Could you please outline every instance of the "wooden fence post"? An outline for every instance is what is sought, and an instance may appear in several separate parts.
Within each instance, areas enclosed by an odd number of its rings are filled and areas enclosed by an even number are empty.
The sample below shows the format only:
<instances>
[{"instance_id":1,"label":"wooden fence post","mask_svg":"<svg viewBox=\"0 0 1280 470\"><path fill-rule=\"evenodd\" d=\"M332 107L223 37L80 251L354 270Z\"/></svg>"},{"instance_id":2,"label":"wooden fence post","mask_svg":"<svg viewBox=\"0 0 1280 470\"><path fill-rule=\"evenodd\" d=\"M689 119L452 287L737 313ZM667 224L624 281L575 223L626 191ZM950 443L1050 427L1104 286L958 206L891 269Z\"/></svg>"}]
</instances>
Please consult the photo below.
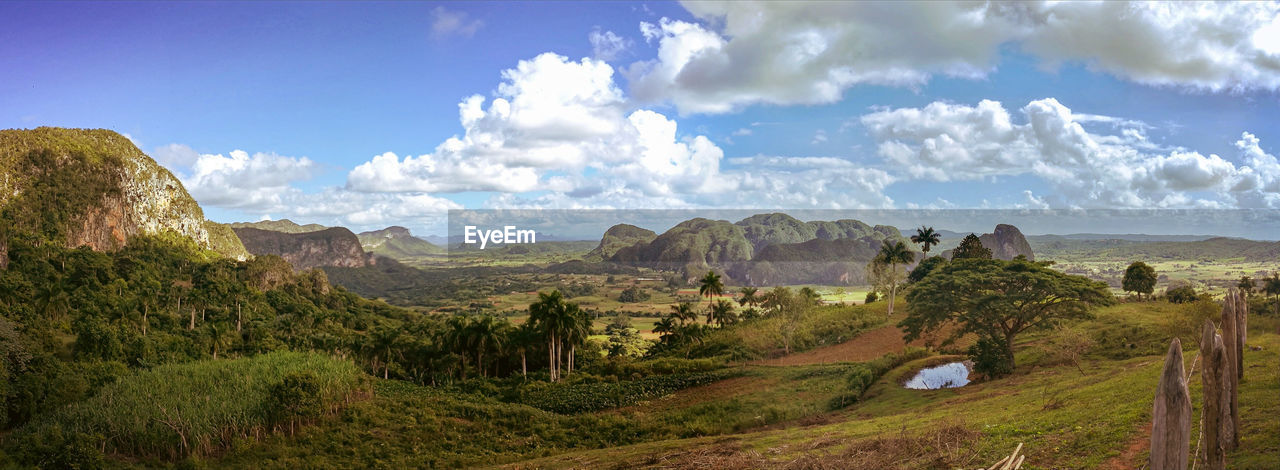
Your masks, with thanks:
<instances>
[{"instance_id":1,"label":"wooden fence post","mask_svg":"<svg viewBox=\"0 0 1280 470\"><path fill-rule=\"evenodd\" d=\"M1208 470L1225 470L1225 453L1222 447L1221 435L1223 426L1222 383L1224 373L1223 362L1223 347L1221 338L1217 333L1212 320L1206 320L1203 330L1200 345L1203 402L1201 435L1205 451Z\"/></svg>"},{"instance_id":2,"label":"wooden fence post","mask_svg":"<svg viewBox=\"0 0 1280 470\"><path fill-rule=\"evenodd\" d=\"M1237 372L1239 351L1238 346L1239 337L1236 325L1236 320L1234 294L1234 290L1228 293L1228 299L1224 303L1221 318L1222 337L1224 348L1224 367L1227 371L1224 375L1223 386L1224 393L1222 399L1225 404L1224 409L1229 410L1223 414L1230 419L1228 424L1224 418L1223 433L1221 437L1223 447L1228 451L1235 450L1239 443L1239 419L1237 398L1238 376Z\"/></svg>"},{"instance_id":3,"label":"wooden fence post","mask_svg":"<svg viewBox=\"0 0 1280 470\"><path fill-rule=\"evenodd\" d=\"M1153 424L1151 437L1149 469L1154 470L1186 470L1188 461L1192 409L1184 371L1180 340L1175 337L1172 341L1167 354L1162 376L1157 388L1153 405Z\"/></svg>"}]
</instances>

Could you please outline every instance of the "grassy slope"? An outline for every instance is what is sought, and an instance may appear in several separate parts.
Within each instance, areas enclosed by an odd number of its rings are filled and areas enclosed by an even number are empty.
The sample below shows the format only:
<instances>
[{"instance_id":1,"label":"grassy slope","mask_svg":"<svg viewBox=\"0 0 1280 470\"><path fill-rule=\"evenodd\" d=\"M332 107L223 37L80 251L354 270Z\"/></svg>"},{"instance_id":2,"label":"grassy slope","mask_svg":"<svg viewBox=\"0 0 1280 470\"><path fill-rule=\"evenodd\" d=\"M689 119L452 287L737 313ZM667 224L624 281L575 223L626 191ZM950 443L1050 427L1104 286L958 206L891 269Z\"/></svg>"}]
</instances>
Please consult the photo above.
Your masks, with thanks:
<instances>
[{"instance_id":1,"label":"grassy slope","mask_svg":"<svg viewBox=\"0 0 1280 470\"><path fill-rule=\"evenodd\" d=\"M826 424L786 427L723 437L658 442L567 455L521 463L521 467L591 467L669 465L676 467L706 465L705 455L730 453L745 460L717 461L719 465L777 466L833 454L847 463L854 450L891 435L930 440L939 428L959 427L973 432L970 438L944 446L923 446L891 465L900 468L941 468L989 464L1008 454L1018 443L1024 443L1028 459L1023 468L1093 468L1115 463L1121 468L1136 468L1144 464L1146 446L1142 426L1149 422L1154 385L1161 367L1161 356L1149 355L1120 360L1092 358L1085 362L1083 375L1070 365L1034 365L1036 352L1024 349L1020 355L1024 363L1017 376L952 390L912 391L897 386L907 372L919 367L908 363L873 387L863 404L812 421L830 421ZM1278 376L1275 351L1280 350L1280 337L1272 333L1274 326L1251 330L1250 344L1264 349L1245 353L1248 376L1241 389L1244 441L1241 449L1230 456L1233 468L1278 468L1280 462L1280 404L1276 394ZM1098 319L1080 326L1091 327L1122 317L1156 330L1169 310L1163 305L1124 304L1101 312ZM1190 381L1194 404L1200 401L1198 379ZM1191 350L1185 357L1188 368L1196 355ZM1139 451L1121 456L1131 444ZM1031 336L1026 343L1032 345L1039 340Z\"/></svg>"}]
</instances>

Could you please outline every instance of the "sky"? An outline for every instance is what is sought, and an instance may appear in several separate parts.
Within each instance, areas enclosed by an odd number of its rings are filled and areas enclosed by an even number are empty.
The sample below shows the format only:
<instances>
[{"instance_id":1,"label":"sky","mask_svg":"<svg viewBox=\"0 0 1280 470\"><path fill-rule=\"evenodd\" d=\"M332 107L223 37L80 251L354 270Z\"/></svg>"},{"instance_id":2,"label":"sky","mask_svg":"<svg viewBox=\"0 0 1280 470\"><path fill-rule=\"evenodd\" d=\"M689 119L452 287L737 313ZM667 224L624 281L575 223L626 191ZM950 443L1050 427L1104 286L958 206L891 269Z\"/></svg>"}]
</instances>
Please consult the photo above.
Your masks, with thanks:
<instances>
[{"instance_id":1,"label":"sky","mask_svg":"<svg viewBox=\"0 0 1280 470\"><path fill-rule=\"evenodd\" d=\"M423 235L441 231L449 209L633 209L1276 209L1280 200L1280 3L1231 3L1015 2L989 3L739 2L0 2L0 128L67 127L106 128L120 132L179 177L212 220L225 222L283 218L363 230L402 224Z\"/></svg>"}]
</instances>

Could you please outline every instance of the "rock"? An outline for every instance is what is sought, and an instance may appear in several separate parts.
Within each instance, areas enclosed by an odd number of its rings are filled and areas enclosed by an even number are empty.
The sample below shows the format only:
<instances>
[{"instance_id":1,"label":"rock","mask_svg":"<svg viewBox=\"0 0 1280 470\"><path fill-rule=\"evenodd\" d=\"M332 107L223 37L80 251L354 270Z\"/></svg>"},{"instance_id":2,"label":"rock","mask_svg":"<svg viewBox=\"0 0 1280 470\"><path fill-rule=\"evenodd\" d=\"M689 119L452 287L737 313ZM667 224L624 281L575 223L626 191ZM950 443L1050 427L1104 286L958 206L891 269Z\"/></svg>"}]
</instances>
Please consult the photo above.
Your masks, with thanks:
<instances>
[{"instance_id":1,"label":"rock","mask_svg":"<svg viewBox=\"0 0 1280 470\"><path fill-rule=\"evenodd\" d=\"M1188 452L1190 441L1192 409L1184 371L1180 340L1174 337L1167 353L1163 372L1155 396L1153 406L1153 424L1151 436L1149 470L1186 470L1188 461Z\"/></svg>"},{"instance_id":2,"label":"rock","mask_svg":"<svg viewBox=\"0 0 1280 470\"><path fill-rule=\"evenodd\" d=\"M1029 260L1034 260L1034 255L1027 240L1016 226L1005 224L998 224L992 233L981 235L979 238L983 246L991 250L993 258L1005 260L1012 260L1021 254Z\"/></svg>"},{"instance_id":3,"label":"rock","mask_svg":"<svg viewBox=\"0 0 1280 470\"><path fill-rule=\"evenodd\" d=\"M239 228L234 230L248 251L255 255L277 255L287 261L298 271L324 266L343 267L363 267L374 263L373 257L364 252L356 235L346 228L336 227L318 231L298 233L287 233L251 228Z\"/></svg>"}]
</instances>

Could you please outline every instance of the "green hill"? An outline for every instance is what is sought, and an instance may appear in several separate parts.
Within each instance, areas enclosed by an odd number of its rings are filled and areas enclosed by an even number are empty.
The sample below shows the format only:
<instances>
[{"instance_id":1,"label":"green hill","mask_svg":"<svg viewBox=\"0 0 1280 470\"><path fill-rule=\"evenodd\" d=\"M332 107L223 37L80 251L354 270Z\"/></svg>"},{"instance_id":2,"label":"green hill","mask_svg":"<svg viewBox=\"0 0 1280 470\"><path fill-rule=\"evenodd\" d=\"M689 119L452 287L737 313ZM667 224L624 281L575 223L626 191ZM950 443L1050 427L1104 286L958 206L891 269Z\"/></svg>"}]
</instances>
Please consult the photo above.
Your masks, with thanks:
<instances>
[{"instance_id":1,"label":"green hill","mask_svg":"<svg viewBox=\"0 0 1280 470\"><path fill-rule=\"evenodd\" d=\"M393 226L381 230L364 232L356 234L364 250L379 256L383 256L401 261L410 261L428 256L445 254L445 249L422 239L412 236L408 229L400 226Z\"/></svg>"},{"instance_id":2,"label":"green hill","mask_svg":"<svg viewBox=\"0 0 1280 470\"><path fill-rule=\"evenodd\" d=\"M641 243L648 243L657 237L656 233L650 230L627 224L619 224L611 227L604 233L598 246L588 253L584 259L588 261L600 261L611 258L621 249Z\"/></svg>"},{"instance_id":3,"label":"green hill","mask_svg":"<svg viewBox=\"0 0 1280 470\"><path fill-rule=\"evenodd\" d=\"M238 229L241 228L250 228L287 233L302 233L320 231L329 227L317 224L312 224L300 225L288 219L281 219L279 220L266 220L254 222L237 222L229 224L232 228Z\"/></svg>"},{"instance_id":4,"label":"green hill","mask_svg":"<svg viewBox=\"0 0 1280 470\"><path fill-rule=\"evenodd\" d=\"M96 250L120 249L134 236L171 232L193 240L202 247L229 250L224 254L234 257L242 255L224 232L217 243L212 242L202 210L176 177L138 149L128 138L108 130L41 127L34 130L0 130L0 248L14 236L50 241L70 247L87 246ZM4 248L0 250L0 265L4 264Z\"/></svg>"}]
</instances>

